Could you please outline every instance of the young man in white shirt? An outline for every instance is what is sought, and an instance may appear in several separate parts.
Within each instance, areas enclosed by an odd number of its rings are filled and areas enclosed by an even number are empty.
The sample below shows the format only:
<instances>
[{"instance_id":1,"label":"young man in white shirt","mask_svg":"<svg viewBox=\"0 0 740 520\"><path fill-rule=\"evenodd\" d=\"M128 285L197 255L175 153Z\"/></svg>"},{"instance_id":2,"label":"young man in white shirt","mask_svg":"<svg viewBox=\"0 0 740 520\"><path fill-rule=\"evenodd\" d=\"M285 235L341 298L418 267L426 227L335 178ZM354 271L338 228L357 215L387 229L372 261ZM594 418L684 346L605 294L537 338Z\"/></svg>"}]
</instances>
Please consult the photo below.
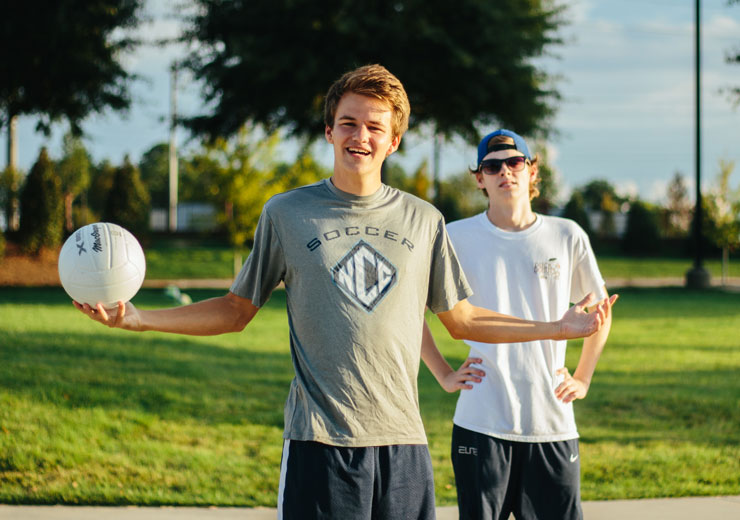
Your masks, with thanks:
<instances>
[{"instance_id":1,"label":"young man in white shirt","mask_svg":"<svg viewBox=\"0 0 740 520\"><path fill-rule=\"evenodd\" d=\"M572 402L586 397L597 362L610 332L611 314L599 331L585 339L578 366L572 376L565 366L566 340L549 340L492 344L469 340L471 357L484 359L479 366L487 375L468 391L460 394L453 422L452 454L461 520L507 519L512 512L517 519L582 519L580 500L580 472L578 438ZM597 294L600 301L608 296L586 233L572 220L537 214L532 211L531 200L538 195L538 166L523 137L503 128L487 135L480 143L474 178L489 200L488 210L476 216L450 223L448 233L474 293L469 299L472 304L527 319L548 321L591 292Z\"/></svg>"}]
</instances>

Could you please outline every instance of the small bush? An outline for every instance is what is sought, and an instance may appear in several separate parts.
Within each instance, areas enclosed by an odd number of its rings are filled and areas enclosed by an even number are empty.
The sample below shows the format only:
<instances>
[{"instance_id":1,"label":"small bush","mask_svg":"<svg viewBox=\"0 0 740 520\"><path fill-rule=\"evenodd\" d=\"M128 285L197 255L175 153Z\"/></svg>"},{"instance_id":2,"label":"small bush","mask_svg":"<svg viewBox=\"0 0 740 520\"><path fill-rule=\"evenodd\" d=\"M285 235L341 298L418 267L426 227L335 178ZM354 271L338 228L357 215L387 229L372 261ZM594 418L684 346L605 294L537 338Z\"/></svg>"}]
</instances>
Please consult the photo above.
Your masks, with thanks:
<instances>
[{"instance_id":1,"label":"small bush","mask_svg":"<svg viewBox=\"0 0 740 520\"><path fill-rule=\"evenodd\" d=\"M44 248L53 248L60 245L62 238L64 213L61 180L55 172L46 148L42 148L38 158L27 177L20 199L21 218L19 231L22 245L27 252L38 254Z\"/></svg>"},{"instance_id":2,"label":"small bush","mask_svg":"<svg viewBox=\"0 0 740 520\"><path fill-rule=\"evenodd\" d=\"M652 254L658 252L660 248L660 229L658 216L656 212L641 201L636 201L631 206L627 219L627 223L625 232L622 238L622 248L626 253L636 255Z\"/></svg>"}]
</instances>

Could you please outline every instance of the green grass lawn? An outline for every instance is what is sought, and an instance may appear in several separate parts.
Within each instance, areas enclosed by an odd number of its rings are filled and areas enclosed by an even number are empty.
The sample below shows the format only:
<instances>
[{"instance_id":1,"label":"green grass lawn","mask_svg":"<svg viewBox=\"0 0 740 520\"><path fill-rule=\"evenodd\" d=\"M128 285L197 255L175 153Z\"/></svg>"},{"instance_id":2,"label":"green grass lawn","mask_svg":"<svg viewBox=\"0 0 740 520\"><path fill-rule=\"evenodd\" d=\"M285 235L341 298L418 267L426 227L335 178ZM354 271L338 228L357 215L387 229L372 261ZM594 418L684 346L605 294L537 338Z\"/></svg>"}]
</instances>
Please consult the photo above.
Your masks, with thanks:
<instances>
[{"instance_id":1,"label":"green grass lawn","mask_svg":"<svg viewBox=\"0 0 740 520\"><path fill-rule=\"evenodd\" d=\"M60 289L0 288L0 503L25 503L274 506L277 494L282 426L282 409L292 375L283 291L278 291L245 332L205 339L152 333L137 334L103 328L77 312ZM740 494L740 293L675 289L622 290L611 338L599 365L588 398L575 404L581 436L582 484L584 500L669 496ZM449 438L456 395L443 393L425 367L420 372L420 399L434 464L438 504L454 504L455 490L449 456ZM442 350L454 366L460 364L468 352L464 344L450 340L435 317L429 319ZM143 308L172 304L161 291L144 290L133 301ZM579 353L579 343L573 342L567 364L574 369ZM186 291L196 300L224 293L220 291Z\"/></svg>"},{"instance_id":2,"label":"green grass lawn","mask_svg":"<svg viewBox=\"0 0 740 520\"><path fill-rule=\"evenodd\" d=\"M234 274L234 250L225 246L193 247L186 247L166 246L146 248L145 253L147 264L146 278L151 279L232 278ZM247 253L243 253L242 258L246 259Z\"/></svg>"},{"instance_id":3,"label":"green grass lawn","mask_svg":"<svg viewBox=\"0 0 740 520\"><path fill-rule=\"evenodd\" d=\"M603 276L607 278L632 278L645 277L649 278L676 277L683 278L688 270L693 267L693 259L684 258L636 257L597 255L598 263ZM722 264L720 259L709 258L705 260L704 266L714 278L720 279L722 272ZM740 260L731 257L728 266L728 276L735 277L740 277Z\"/></svg>"}]
</instances>

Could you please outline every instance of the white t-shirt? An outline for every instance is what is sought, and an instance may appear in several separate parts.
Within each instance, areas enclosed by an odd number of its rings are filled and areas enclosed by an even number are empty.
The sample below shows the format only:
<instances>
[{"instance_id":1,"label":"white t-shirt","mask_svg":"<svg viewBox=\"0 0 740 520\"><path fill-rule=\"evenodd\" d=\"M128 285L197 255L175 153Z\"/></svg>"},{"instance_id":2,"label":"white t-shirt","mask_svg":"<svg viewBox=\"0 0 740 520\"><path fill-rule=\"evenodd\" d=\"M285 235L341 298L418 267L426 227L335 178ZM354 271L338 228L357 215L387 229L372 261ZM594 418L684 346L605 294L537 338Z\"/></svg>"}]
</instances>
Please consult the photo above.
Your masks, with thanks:
<instances>
[{"instance_id":1,"label":"white t-shirt","mask_svg":"<svg viewBox=\"0 0 740 520\"><path fill-rule=\"evenodd\" d=\"M605 298L604 281L600 273L586 233L573 221L556 217L538 215L534 224L521 232L509 232L496 228L483 213L476 216L447 224L448 232L474 294L468 299L472 304L529 320L554 321L562 317L571 302L578 302L590 292L595 292L599 299ZM471 356L482 358L486 376L471 389L460 393L453 423L467 429L506 440L525 442L550 442L578 438L572 406L556 399L554 390L563 379L554 372L565 365L566 341L543 340L534 342L505 344L490 344L468 341Z\"/></svg>"}]
</instances>

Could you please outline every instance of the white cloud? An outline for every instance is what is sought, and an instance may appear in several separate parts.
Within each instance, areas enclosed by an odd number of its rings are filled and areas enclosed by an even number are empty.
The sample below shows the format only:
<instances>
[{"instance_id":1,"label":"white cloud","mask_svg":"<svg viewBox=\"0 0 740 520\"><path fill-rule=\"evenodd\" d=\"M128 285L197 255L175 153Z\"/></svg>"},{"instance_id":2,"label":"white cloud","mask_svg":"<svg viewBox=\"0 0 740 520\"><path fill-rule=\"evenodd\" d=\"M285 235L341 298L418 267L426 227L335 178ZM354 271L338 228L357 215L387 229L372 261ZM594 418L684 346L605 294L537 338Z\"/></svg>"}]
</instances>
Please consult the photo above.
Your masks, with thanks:
<instances>
[{"instance_id":1,"label":"white cloud","mask_svg":"<svg viewBox=\"0 0 740 520\"><path fill-rule=\"evenodd\" d=\"M615 183L615 190L617 194L623 197L630 198L634 198L640 196L638 184L632 180L623 180Z\"/></svg>"}]
</instances>

